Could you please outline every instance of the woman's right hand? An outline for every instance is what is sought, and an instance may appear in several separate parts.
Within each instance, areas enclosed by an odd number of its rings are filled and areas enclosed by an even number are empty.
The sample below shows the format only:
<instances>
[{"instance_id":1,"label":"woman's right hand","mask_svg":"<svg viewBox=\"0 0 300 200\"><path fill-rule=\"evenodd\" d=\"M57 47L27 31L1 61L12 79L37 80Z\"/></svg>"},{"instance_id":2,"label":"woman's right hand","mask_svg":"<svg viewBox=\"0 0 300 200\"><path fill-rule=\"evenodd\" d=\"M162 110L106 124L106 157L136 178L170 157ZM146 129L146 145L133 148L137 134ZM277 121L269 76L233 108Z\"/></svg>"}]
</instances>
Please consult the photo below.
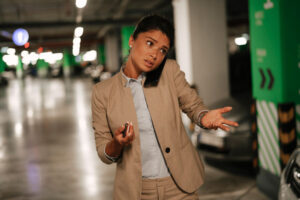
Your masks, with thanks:
<instances>
[{"instance_id":1,"label":"woman's right hand","mask_svg":"<svg viewBox=\"0 0 300 200\"><path fill-rule=\"evenodd\" d=\"M127 146L131 144L132 144L132 143L135 138L135 136L132 122L131 122L129 123L128 124L128 131L125 136L126 137L123 137L123 133L122 133L125 129L125 125L123 125L116 130L114 134L114 138L115 142L116 142L122 146L122 147Z\"/></svg>"},{"instance_id":2,"label":"woman's right hand","mask_svg":"<svg viewBox=\"0 0 300 200\"><path fill-rule=\"evenodd\" d=\"M121 153L124 146L126 146L130 145L135 138L134 130L133 127L132 123L129 123L128 131L125 136L124 138L122 132L123 132L125 128L125 126L123 125L116 130L114 134L113 140L108 143L107 144L105 150L106 154L112 157L119 157Z\"/></svg>"}]
</instances>

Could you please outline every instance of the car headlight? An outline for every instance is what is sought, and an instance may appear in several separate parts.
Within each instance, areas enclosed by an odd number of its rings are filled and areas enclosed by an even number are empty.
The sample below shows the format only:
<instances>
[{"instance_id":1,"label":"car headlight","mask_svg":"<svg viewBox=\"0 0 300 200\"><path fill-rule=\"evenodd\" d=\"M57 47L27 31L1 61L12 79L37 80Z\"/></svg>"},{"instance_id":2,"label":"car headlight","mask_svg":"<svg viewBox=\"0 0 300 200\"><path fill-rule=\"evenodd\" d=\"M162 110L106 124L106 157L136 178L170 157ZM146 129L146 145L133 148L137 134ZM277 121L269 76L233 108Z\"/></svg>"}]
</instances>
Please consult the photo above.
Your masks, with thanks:
<instances>
[{"instance_id":1,"label":"car headlight","mask_svg":"<svg viewBox=\"0 0 300 200\"><path fill-rule=\"evenodd\" d=\"M286 171L285 172L286 182L292 190L297 197L298 198L300 198L300 168L297 162L296 163L297 157L300 157L300 153L297 153L294 159L293 157L287 167Z\"/></svg>"}]
</instances>

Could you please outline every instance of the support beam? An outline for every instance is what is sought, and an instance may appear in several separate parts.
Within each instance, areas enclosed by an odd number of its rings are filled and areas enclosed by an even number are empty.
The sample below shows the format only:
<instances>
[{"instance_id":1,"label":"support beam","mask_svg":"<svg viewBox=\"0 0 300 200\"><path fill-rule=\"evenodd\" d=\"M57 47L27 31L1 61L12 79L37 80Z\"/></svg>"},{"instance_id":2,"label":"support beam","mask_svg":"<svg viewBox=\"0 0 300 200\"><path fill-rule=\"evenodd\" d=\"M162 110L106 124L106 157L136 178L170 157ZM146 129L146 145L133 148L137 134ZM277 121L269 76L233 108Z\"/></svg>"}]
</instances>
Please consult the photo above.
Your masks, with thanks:
<instances>
[{"instance_id":1,"label":"support beam","mask_svg":"<svg viewBox=\"0 0 300 200\"><path fill-rule=\"evenodd\" d=\"M14 23L1 23L0 25L0 29L13 29L21 27L26 28L40 28L59 27L74 26L72 27L79 25L74 21L54 21L52 22L34 22ZM135 24L138 20L140 18L122 18L118 19L112 19L100 20L96 20L82 21L80 25L83 26L95 26L112 25L117 26L130 25Z\"/></svg>"}]
</instances>

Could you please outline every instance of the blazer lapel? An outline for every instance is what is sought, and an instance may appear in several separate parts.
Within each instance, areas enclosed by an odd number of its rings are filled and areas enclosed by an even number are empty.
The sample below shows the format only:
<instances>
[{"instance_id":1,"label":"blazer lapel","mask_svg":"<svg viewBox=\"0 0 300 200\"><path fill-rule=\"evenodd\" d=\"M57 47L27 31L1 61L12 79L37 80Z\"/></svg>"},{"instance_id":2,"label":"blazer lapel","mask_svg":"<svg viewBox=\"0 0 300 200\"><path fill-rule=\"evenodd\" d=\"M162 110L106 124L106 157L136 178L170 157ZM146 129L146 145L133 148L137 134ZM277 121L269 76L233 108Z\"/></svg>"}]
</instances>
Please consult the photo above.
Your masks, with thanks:
<instances>
[{"instance_id":1,"label":"blazer lapel","mask_svg":"<svg viewBox=\"0 0 300 200\"><path fill-rule=\"evenodd\" d=\"M133 124L136 139L137 140L139 145L139 130L138 123L137 119L136 112L132 95L131 90L129 87L126 87L126 79L121 75L123 74L119 73L119 78L120 78L122 83L121 90L119 98L120 98L121 106L121 107L117 109L124 114L120 115L122 116L121 120L123 124L124 123L128 121L130 122L130 120Z\"/></svg>"},{"instance_id":2,"label":"blazer lapel","mask_svg":"<svg viewBox=\"0 0 300 200\"><path fill-rule=\"evenodd\" d=\"M152 119L153 125L155 129L157 134L161 131L157 131L160 129L161 116L161 113L165 111L162 110L164 109L162 105L162 95L160 91L160 88L156 87L154 87L144 88L144 93L148 108Z\"/></svg>"}]
</instances>

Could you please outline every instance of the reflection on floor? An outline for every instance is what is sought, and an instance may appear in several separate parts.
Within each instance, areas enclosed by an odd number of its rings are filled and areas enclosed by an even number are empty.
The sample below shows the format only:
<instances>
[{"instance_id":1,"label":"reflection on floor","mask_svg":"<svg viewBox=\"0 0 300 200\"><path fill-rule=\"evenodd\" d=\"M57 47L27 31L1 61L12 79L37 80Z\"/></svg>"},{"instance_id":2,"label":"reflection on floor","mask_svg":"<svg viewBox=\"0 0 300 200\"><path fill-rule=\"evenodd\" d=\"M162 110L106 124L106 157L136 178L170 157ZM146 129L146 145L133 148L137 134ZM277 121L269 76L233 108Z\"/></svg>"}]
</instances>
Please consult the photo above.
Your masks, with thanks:
<instances>
[{"instance_id":1,"label":"reflection on floor","mask_svg":"<svg viewBox=\"0 0 300 200\"><path fill-rule=\"evenodd\" d=\"M23 80L11 80L8 87L0 89L0 199L7 200L72 200L112 200L112 195L115 165L106 165L101 162L96 154L93 131L91 125L90 97L93 84L89 79L37 79L27 78ZM258 199L263 200L267 199L255 189L255 179L231 175L220 170L207 166L206 171L206 183L199 190L200 199L238 199Z\"/></svg>"},{"instance_id":2,"label":"reflection on floor","mask_svg":"<svg viewBox=\"0 0 300 200\"><path fill-rule=\"evenodd\" d=\"M8 87L0 90L0 195L0 199L76 199L80 200L87 199L111 199L115 167L106 165L101 163L96 153L91 122L90 99L92 84L90 80L28 79L23 80L15 80L11 81Z\"/></svg>"}]
</instances>

